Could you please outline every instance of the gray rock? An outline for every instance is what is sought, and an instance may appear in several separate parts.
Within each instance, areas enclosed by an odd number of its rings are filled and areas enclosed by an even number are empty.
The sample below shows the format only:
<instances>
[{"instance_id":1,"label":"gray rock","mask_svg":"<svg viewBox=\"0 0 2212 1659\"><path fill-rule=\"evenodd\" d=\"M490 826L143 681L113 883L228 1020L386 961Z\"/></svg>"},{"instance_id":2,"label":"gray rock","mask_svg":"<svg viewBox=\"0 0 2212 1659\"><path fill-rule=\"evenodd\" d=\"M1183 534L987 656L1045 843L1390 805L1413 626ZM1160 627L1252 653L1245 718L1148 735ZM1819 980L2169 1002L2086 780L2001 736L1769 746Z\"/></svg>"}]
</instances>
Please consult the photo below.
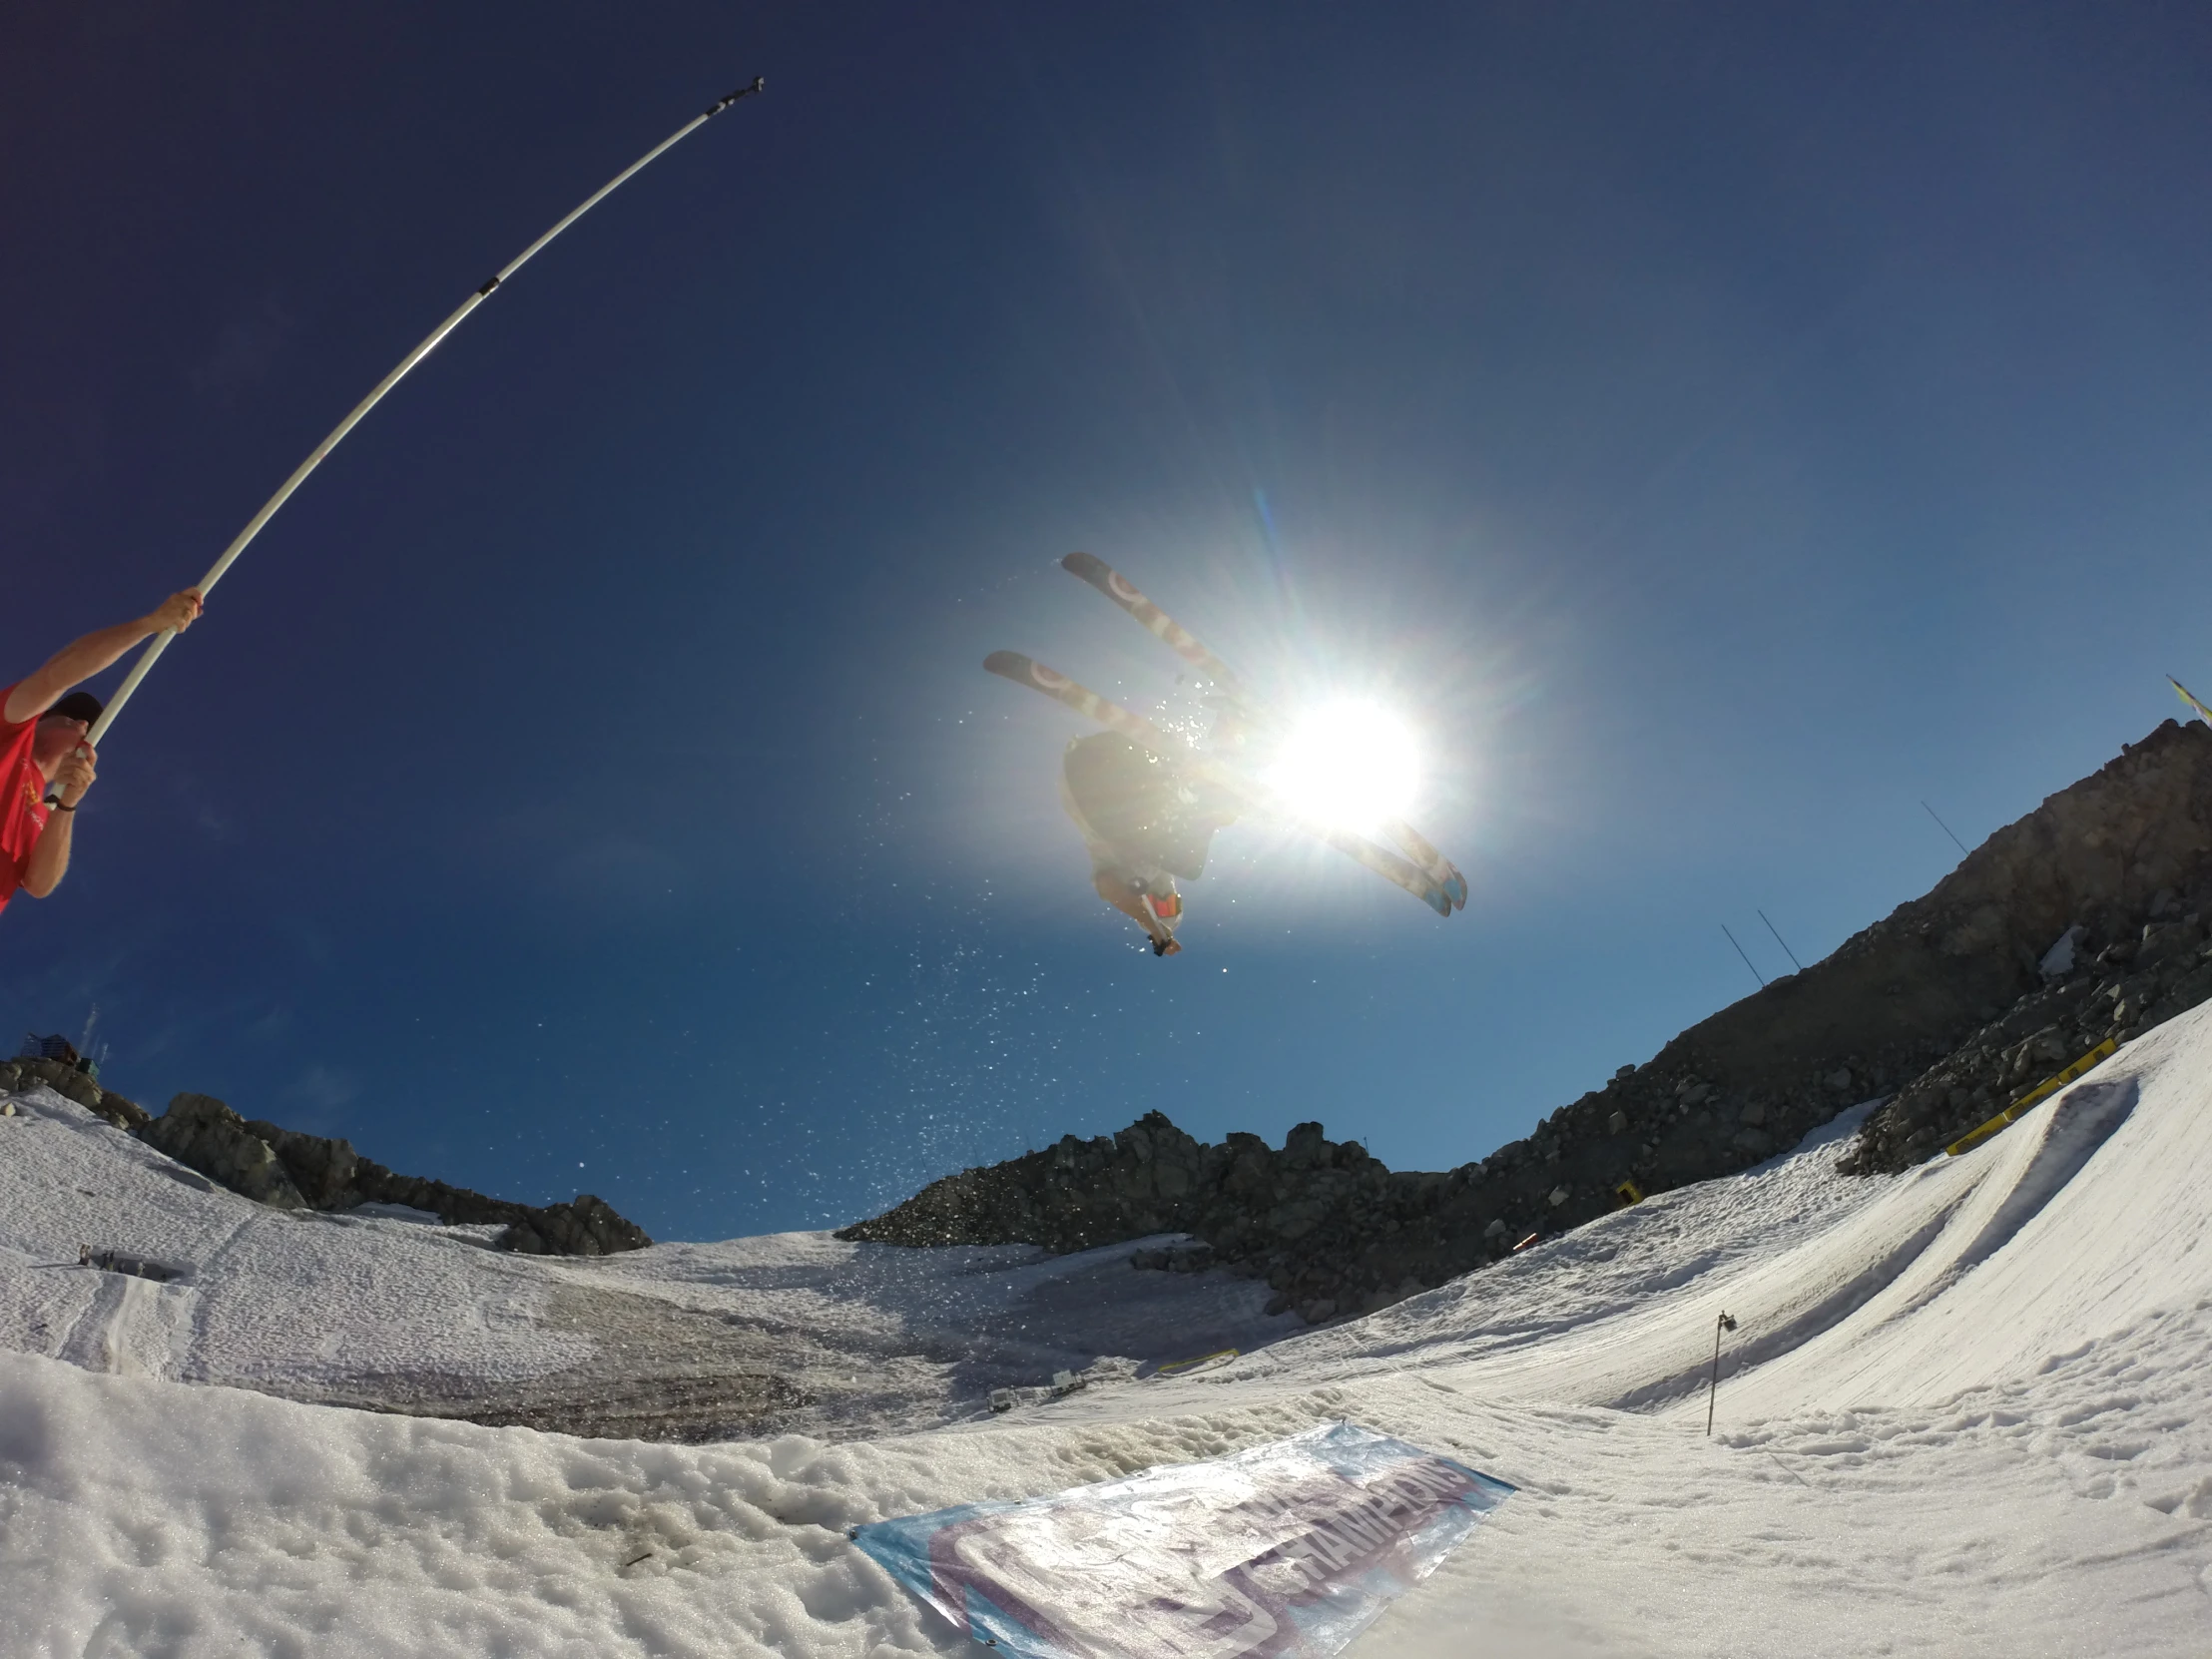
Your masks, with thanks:
<instances>
[{"instance_id":1,"label":"gray rock","mask_svg":"<svg viewBox=\"0 0 2212 1659\"><path fill-rule=\"evenodd\" d=\"M539 1207L501 1200L425 1178L400 1175L356 1153L349 1142L289 1131L263 1120L247 1122L221 1101L202 1095L180 1094L163 1117L138 1130L140 1137L194 1170L247 1197L284 1209L346 1210L367 1203L395 1205L436 1215L448 1225L498 1224L503 1230L496 1242L503 1248L529 1254L598 1256L649 1246L652 1239L594 1195L580 1195L572 1202Z\"/></svg>"},{"instance_id":2,"label":"gray rock","mask_svg":"<svg viewBox=\"0 0 2212 1659\"><path fill-rule=\"evenodd\" d=\"M573 1201L530 1210L526 1217L511 1224L499 1242L505 1248L523 1253L599 1256L651 1246L651 1238L598 1197L584 1193Z\"/></svg>"},{"instance_id":3,"label":"gray rock","mask_svg":"<svg viewBox=\"0 0 2212 1659\"><path fill-rule=\"evenodd\" d=\"M348 1141L317 1137L283 1129L262 1120L247 1121L247 1131L268 1144L276 1155L306 1205L317 1210L347 1209L368 1200L354 1189L354 1178L361 1162Z\"/></svg>"},{"instance_id":4,"label":"gray rock","mask_svg":"<svg viewBox=\"0 0 2212 1659\"><path fill-rule=\"evenodd\" d=\"M104 1088L75 1064L56 1058L24 1058L0 1064L0 1089L23 1090L44 1083L68 1099L100 1115L116 1127L132 1132L151 1121L149 1114L131 1100Z\"/></svg>"},{"instance_id":5,"label":"gray rock","mask_svg":"<svg viewBox=\"0 0 2212 1659\"><path fill-rule=\"evenodd\" d=\"M118 1128L133 1134L153 1121L150 1113L133 1101L112 1090L102 1088L98 1102L89 1108Z\"/></svg>"},{"instance_id":6,"label":"gray rock","mask_svg":"<svg viewBox=\"0 0 2212 1659\"><path fill-rule=\"evenodd\" d=\"M248 1198L280 1209L296 1210L308 1207L272 1148L249 1131L243 1119L222 1101L205 1095L181 1093L173 1098L166 1113L140 1131L140 1138L195 1171Z\"/></svg>"}]
</instances>

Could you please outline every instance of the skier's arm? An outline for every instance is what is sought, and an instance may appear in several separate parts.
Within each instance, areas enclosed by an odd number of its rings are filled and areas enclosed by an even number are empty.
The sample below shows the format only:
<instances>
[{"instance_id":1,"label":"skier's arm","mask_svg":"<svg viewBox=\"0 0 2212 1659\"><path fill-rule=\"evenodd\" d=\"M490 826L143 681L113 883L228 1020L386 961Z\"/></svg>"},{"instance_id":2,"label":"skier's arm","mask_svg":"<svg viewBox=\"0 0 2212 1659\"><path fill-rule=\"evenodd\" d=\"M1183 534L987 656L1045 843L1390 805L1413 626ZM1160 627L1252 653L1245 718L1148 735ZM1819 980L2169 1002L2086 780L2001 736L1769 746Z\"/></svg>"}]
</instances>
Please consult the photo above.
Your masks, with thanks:
<instances>
[{"instance_id":1,"label":"skier's arm","mask_svg":"<svg viewBox=\"0 0 2212 1659\"><path fill-rule=\"evenodd\" d=\"M165 630L182 633L201 613L201 598L196 590L179 592L148 616L88 634L66 646L44 665L15 686L0 709L0 721L18 726L42 715L75 685L111 666L139 643Z\"/></svg>"},{"instance_id":2,"label":"skier's arm","mask_svg":"<svg viewBox=\"0 0 2212 1659\"><path fill-rule=\"evenodd\" d=\"M35 842L25 868L22 886L34 899L49 896L65 876L70 860L76 804L82 800L95 778L95 751L82 744L59 765L54 780L62 806L51 811L48 822Z\"/></svg>"}]
</instances>

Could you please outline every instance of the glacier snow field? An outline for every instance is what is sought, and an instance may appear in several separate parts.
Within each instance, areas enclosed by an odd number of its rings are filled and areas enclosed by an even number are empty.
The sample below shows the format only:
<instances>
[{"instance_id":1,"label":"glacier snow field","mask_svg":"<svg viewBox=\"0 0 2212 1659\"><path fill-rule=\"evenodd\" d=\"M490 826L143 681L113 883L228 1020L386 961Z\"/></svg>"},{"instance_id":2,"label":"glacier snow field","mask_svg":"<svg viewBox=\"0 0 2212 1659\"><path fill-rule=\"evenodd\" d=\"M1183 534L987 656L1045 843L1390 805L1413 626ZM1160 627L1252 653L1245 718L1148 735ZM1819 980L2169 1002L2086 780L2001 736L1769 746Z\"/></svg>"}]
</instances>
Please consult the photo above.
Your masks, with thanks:
<instances>
[{"instance_id":1,"label":"glacier snow field","mask_svg":"<svg viewBox=\"0 0 2212 1659\"><path fill-rule=\"evenodd\" d=\"M1354 1642L1353 1655L2207 1655L2212 1632L2212 1004L2160 1027L1971 1153L1870 1181L1832 1173L1856 1111L1755 1170L1668 1193L1371 1317L1312 1329L1265 1312L1266 1286L1224 1274L1133 1272L1127 1246L1053 1259L1025 1247L909 1251L801 1233L574 1261L491 1251L489 1233L398 1213L293 1217L237 1199L44 1089L12 1097L0 1149L0 1655L746 1655L853 1659L978 1652L850 1546L847 1526L958 1503L1024 1496L1232 1451L1344 1417L1469 1462L1521 1490L1445 1564ZM1715 1323L1731 1314L1713 1434L1704 1432ZM153 1263L159 1279L80 1266L85 1245ZM1234 1347L1241 1358L1184 1376L1158 1365Z\"/></svg>"}]
</instances>

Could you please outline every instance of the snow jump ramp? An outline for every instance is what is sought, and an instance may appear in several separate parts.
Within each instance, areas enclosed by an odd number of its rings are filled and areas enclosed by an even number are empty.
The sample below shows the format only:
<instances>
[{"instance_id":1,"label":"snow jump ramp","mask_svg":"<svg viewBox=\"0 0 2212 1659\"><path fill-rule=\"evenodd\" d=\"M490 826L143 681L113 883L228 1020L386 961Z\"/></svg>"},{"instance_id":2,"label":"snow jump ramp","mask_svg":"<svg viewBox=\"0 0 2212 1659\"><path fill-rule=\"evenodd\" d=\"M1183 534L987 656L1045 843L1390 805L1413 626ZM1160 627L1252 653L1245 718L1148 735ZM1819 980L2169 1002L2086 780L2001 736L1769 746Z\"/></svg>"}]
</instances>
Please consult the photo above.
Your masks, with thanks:
<instances>
[{"instance_id":1,"label":"snow jump ramp","mask_svg":"<svg viewBox=\"0 0 2212 1659\"><path fill-rule=\"evenodd\" d=\"M1450 1367L1486 1393L1702 1416L1717 1314L1734 1314L1741 1329L1723 1355L1721 1393L1734 1420L1866 1401L1914 1405L2032 1373L2050 1357L2212 1292L2212 1004L2149 1033L1979 1146L1888 1178L1838 1179L1832 1167L1872 1104L1845 1113L1790 1152L1745 1172L1668 1193L1362 1321L1294 1338L1216 1374L1219 1381L1314 1369L1349 1378L1386 1367Z\"/></svg>"}]
</instances>

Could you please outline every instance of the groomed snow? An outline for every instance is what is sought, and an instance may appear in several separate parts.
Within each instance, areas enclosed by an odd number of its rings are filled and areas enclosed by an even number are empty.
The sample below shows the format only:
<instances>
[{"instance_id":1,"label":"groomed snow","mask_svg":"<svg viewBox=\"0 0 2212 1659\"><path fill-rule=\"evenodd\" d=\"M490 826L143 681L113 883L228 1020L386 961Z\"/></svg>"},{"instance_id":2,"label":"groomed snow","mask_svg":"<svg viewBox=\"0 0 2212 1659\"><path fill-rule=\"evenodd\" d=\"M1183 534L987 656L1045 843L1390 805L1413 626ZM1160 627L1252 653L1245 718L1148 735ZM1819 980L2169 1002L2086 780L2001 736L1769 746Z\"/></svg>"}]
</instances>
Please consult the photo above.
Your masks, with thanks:
<instances>
[{"instance_id":1,"label":"groomed snow","mask_svg":"<svg viewBox=\"0 0 2212 1659\"><path fill-rule=\"evenodd\" d=\"M899 1252L806 1236L658 1249L605 1263L537 1263L487 1252L478 1236L398 1219L276 1217L212 1190L43 1091L0 1124L0 1650L8 1654L867 1655L971 1652L846 1543L848 1524L981 1498L1020 1496L1235 1449L1340 1416L1454 1454L1519 1485L1522 1494L1354 1646L1359 1655L2205 1655L2212 1640L2212 1006L2160 1028L1972 1154L1871 1182L1831 1174L1844 1124L1761 1169L1654 1199L1484 1273L1362 1321L1286 1337L1242 1280L1130 1272L1123 1250L1049 1262L1022 1251ZM751 1361L801 1380L810 1431L699 1446L583 1438L275 1398L536 1387L620 1376L624 1359L586 1317L613 1296L734 1332ZM1282 1337L1228 1367L1186 1379L1102 1380L1068 1398L989 1415L978 1390L1116 1354L1146 1363ZM187 1272L167 1285L74 1267L80 1243L163 1259ZM1710 1440L1702 1386L1721 1310L1737 1317ZM627 1342L661 1332L651 1317L619 1326Z\"/></svg>"}]
</instances>

